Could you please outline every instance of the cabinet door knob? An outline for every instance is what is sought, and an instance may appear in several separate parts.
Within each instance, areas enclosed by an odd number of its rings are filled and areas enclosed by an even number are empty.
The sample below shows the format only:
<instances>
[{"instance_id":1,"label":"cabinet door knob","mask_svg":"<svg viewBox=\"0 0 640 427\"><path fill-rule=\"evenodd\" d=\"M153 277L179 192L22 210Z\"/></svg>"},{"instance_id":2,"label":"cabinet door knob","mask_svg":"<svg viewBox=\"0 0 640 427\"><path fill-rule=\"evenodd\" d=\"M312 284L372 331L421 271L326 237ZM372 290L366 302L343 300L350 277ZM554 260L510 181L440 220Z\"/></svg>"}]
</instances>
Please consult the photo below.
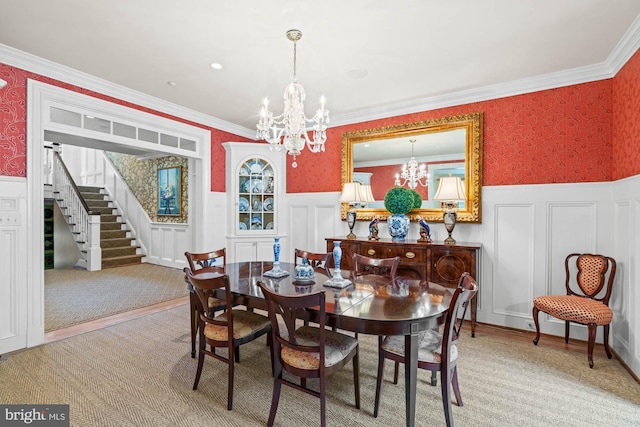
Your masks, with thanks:
<instances>
[{"instance_id":1,"label":"cabinet door knob","mask_svg":"<svg viewBox=\"0 0 640 427\"><path fill-rule=\"evenodd\" d=\"M413 252L406 252L405 254L406 258L411 259L412 259L417 255Z\"/></svg>"},{"instance_id":2,"label":"cabinet door knob","mask_svg":"<svg viewBox=\"0 0 640 427\"><path fill-rule=\"evenodd\" d=\"M368 249L367 253L369 254L367 255L371 255L370 256L375 254L377 252L373 249Z\"/></svg>"}]
</instances>

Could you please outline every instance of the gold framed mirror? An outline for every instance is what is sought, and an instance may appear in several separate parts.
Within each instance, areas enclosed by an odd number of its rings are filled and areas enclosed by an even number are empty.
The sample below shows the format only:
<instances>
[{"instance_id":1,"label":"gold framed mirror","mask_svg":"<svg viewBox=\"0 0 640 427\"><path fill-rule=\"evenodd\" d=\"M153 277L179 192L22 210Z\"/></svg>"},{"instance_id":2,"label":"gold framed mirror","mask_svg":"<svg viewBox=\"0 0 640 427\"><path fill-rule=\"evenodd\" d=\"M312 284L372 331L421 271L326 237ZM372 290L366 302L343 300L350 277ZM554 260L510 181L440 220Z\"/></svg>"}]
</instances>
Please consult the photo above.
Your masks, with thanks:
<instances>
[{"instance_id":1,"label":"gold framed mirror","mask_svg":"<svg viewBox=\"0 0 640 427\"><path fill-rule=\"evenodd\" d=\"M423 199L422 207L413 209L407 214L413 222L419 215L428 222L443 222L443 212L440 202L433 199L441 176L461 176L467 199L460 203L457 213L457 222L481 223L482 149L483 140L482 113L468 114L344 133L342 137L342 188L347 181L370 185L375 201L357 209L356 220L370 220L377 216L384 221L390 214L384 207L384 196L388 190L396 185L413 185ZM429 175L419 181L402 179L402 169L413 157ZM341 218L345 220L349 206L346 202L341 204Z\"/></svg>"}]
</instances>

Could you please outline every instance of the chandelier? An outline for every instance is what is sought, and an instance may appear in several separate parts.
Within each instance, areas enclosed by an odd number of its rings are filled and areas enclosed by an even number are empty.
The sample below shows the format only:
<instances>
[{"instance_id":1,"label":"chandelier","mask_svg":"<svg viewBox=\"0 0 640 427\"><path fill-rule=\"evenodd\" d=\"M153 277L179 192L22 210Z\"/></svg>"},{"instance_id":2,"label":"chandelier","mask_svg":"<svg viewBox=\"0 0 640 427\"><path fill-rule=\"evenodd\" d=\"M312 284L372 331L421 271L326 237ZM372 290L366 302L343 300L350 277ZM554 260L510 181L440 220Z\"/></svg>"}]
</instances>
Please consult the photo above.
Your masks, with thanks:
<instances>
[{"instance_id":1,"label":"chandelier","mask_svg":"<svg viewBox=\"0 0 640 427\"><path fill-rule=\"evenodd\" d=\"M292 167L297 167L296 156L300 154L306 145L311 152L315 153L325 151L326 131L326 125L329 121L329 111L325 109L325 101L323 96L320 101L320 107L311 119L306 117L304 111L304 103L306 96L303 86L297 82L296 71L296 44L303 34L298 30L293 29L286 32L288 39L293 42L293 72L290 83L286 86L284 94L284 113L274 117L269 108L268 99L264 100L260 114L260 119L257 125L257 138L268 142L272 150L280 151L284 147L289 155L293 155ZM312 125L307 128L307 123ZM312 131L312 137L308 134Z\"/></svg>"},{"instance_id":2,"label":"chandelier","mask_svg":"<svg viewBox=\"0 0 640 427\"><path fill-rule=\"evenodd\" d=\"M395 179L395 186L402 186L406 185L413 190L419 185L426 187L428 184L428 180L429 176L426 170L425 164L419 165L414 156L414 147L415 139L411 139L411 157L408 163L404 164L402 168L401 174L396 174Z\"/></svg>"}]
</instances>

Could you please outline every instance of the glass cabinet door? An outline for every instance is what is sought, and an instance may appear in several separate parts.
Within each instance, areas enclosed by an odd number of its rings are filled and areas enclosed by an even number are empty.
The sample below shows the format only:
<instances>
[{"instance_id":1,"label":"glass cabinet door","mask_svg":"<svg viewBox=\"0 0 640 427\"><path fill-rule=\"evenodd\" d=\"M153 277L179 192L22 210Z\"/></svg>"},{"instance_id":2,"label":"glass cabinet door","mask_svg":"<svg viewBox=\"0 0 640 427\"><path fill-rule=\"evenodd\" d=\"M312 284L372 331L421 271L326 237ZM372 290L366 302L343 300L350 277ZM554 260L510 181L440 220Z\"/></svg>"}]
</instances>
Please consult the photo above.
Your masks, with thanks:
<instances>
[{"instance_id":1,"label":"glass cabinet door","mask_svg":"<svg viewBox=\"0 0 640 427\"><path fill-rule=\"evenodd\" d=\"M270 163L263 158L258 157L254 157L242 163L239 168L238 173L238 231L245 231L274 230L274 217L275 207L274 188L275 188L273 168Z\"/></svg>"}]
</instances>

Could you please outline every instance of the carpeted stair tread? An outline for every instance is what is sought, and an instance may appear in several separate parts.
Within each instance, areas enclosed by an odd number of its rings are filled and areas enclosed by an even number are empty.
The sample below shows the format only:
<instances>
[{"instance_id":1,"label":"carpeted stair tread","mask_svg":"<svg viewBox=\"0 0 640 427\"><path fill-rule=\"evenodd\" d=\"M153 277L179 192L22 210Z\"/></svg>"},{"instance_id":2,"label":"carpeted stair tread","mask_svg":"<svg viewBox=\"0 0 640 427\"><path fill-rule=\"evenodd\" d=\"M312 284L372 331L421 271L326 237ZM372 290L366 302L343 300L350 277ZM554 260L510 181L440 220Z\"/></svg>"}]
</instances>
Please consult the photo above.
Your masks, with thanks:
<instances>
[{"instance_id":1,"label":"carpeted stair tread","mask_svg":"<svg viewBox=\"0 0 640 427\"><path fill-rule=\"evenodd\" d=\"M105 215L101 215L101 223L112 222L117 222L118 218L120 218L120 215L114 214L107 214Z\"/></svg>"},{"instance_id":2,"label":"carpeted stair tread","mask_svg":"<svg viewBox=\"0 0 640 427\"><path fill-rule=\"evenodd\" d=\"M99 193L105 188L103 187L89 186L81 185L79 186L77 186L81 193L84 192L90 193L91 192L95 193Z\"/></svg>"},{"instance_id":3,"label":"carpeted stair tread","mask_svg":"<svg viewBox=\"0 0 640 427\"><path fill-rule=\"evenodd\" d=\"M130 231L123 229L118 229L114 230L101 230L101 235L100 233L101 241L111 239L127 238L127 233Z\"/></svg>"},{"instance_id":4,"label":"carpeted stair tread","mask_svg":"<svg viewBox=\"0 0 640 427\"><path fill-rule=\"evenodd\" d=\"M126 224L125 223L119 222L101 222L101 232L106 231L126 231L128 230L122 228L122 226Z\"/></svg>"},{"instance_id":5,"label":"carpeted stair tread","mask_svg":"<svg viewBox=\"0 0 640 427\"><path fill-rule=\"evenodd\" d=\"M136 255L122 256L114 257L105 259L103 257L102 264L102 268L105 268L121 266L133 264L139 264L144 256L145 255L139 254L134 254Z\"/></svg>"},{"instance_id":6,"label":"carpeted stair tread","mask_svg":"<svg viewBox=\"0 0 640 427\"><path fill-rule=\"evenodd\" d=\"M113 215L114 213L115 208L111 207L89 206L89 209L95 213L96 212L100 213L100 215Z\"/></svg>"},{"instance_id":7,"label":"carpeted stair tread","mask_svg":"<svg viewBox=\"0 0 640 427\"><path fill-rule=\"evenodd\" d=\"M105 194L99 193L81 193L82 197L86 200L84 201L97 200L104 200Z\"/></svg>"},{"instance_id":8,"label":"carpeted stair tread","mask_svg":"<svg viewBox=\"0 0 640 427\"><path fill-rule=\"evenodd\" d=\"M103 262L105 259L112 258L122 256L136 255L139 248L138 246L120 246L116 247L101 247Z\"/></svg>"},{"instance_id":9,"label":"carpeted stair tread","mask_svg":"<svg viewBox=\"0 0 640 427\"><path fill-rule=\"evenodd\" d=\"M125 236L121 237L111 238L101 238L100 242L102 248L108 248L127 247L131 245L133 239Z\"/></svg>"},{"instance_id":10,"label":"carpeted stair tread","mask_svg":"<svg viewBox=\"0 0 640 427\"><path fill-rule=\"evenodd\" d=\"M101 208L105 207L109 207L111 201L107 199L101 200L86 200L85 198L85 202L86 202L88 206L93 208L96 207ZM112 207L113 210L116 207Z\"/></svg>"}]
</instances>

